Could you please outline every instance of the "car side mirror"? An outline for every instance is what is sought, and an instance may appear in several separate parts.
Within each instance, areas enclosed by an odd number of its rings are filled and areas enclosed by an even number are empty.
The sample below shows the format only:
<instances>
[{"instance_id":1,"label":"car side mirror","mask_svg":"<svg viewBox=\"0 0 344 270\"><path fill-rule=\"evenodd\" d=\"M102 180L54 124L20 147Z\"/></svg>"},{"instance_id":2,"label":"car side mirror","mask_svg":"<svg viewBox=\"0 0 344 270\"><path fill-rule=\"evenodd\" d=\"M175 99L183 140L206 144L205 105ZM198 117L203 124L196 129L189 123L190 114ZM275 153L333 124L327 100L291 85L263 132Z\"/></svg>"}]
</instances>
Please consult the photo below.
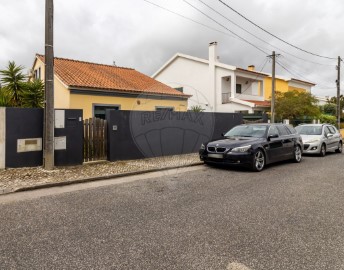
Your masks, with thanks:
<instances>
[{"instance_id":1,"label":"car side mirror","mask_svg":"<svg viewBox=\"0 0 344 270\"><path fill-rule=\"evenodd\" d=\"M225 133L221 133L221 136L224 137L225 135Z\"/></svg>"},{"instance_id":2,"label":"car side mirror","mask_svg":"<svg viewBox=\"0 0 344 270\"><path fill-rule=\"evenodd\" d=\"M329 138L333 137L333 134L332 133L328 133L326 137Z\"/></svg>"},{"instance_id":3,"label":"car side mirror","mask_svg":"<svg viewBox=\"0 0 344 270\"><path fill-rule=\"evenodd\" d=\"M280 136L277 134L273 134L269 135L267 139L268 139L269 142L272 138L277 138Z\"/></svg>"}]
</instances>

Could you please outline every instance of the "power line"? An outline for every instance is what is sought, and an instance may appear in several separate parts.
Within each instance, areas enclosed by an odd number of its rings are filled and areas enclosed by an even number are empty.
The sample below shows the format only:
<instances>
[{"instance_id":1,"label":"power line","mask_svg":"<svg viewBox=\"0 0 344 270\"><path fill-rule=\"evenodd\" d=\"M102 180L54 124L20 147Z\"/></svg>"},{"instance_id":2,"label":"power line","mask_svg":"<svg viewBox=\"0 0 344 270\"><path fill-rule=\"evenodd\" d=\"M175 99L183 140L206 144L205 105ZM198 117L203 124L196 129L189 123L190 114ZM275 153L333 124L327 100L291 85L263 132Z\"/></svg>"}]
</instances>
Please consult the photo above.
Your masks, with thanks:
<instances>
[{"instance_id":1,"label":"power line","mask_svg":"<svg viewBox=\"0 0 344 270\"><path fill-rule=\"evenodd\" d=\"M281 63L285 66L290 70L292 70L294 74L293 74L289 72L291 75L295 76L296 73L297 77L300 77L308 81L314 81L312 80L311 80L304 75L299 72L295 70L289 65L287 63L283 63L280 59L280 65ZM333 87L331 86L326 86L320 83L320 84L317 85L325 88L329 88L329 89Z\"/></svg>"},{"instance_id":2,"label":"power line","mask_svg":"<svg viewBox=\"0 0 344 270\"><path fill-rule=\"evenodd\" d=\"M195 23L212 30L223 34L229 36L233 38L238 38L236 37L231 35L225 32L224 32L212 27L197 21L183 15L166 8L155 3L151 2L147 0L142 0L144 1L159 8L169 12L173 14L178 16Z\"/></svg>"},{"instance_id":3,"label":"power line","mask_svg":"<svg viewBox=\"0 0 344 270\"><path fill-rule=\"evenodd\" d=\"M314 53L308 51L301 48L286 41L282 39L268 31L263 28L255 23L251 20L246 17L230 6L226 3L221 0L217 0L221 3L246 20L258 28L270 35L288 45L306 53L319 57L333 60L338 58L324 56Z\"/></svg>"},{"instance_id":4,"label":"power line","mask_svg":"<svg viewBox=\"0 0 344 270\"><path fill-rule=\"evenodd\" d=\"M284 50L278 47L271 44L265 40L247 30L243 27L236 23L232 20L228 18L218 11L203 1L201 0L197 0L207 7L213 11L217 14L242 30L247 33L254 37L260 41L282 52L298 59L301 60L315 64L319 65L330 66L336 66L334 65L319 63L309 60L299 57Z\"/></svg>"},{"instance_id":5,"label":"power line","mask_svg":"<svg viewBox=\"0 0 344 270\"><path fill-rule=\"evenodd\" d=\"M263 50L263 49L259 47L247 40L243 38L239 35L229 29L225 26L214 19L212 18L208 15L190 3L188 1L184 0L183 1L196 10L208 18L228 31L243 41L249 44L266 55L269 54Z\"/></svg>"}]
</instances>

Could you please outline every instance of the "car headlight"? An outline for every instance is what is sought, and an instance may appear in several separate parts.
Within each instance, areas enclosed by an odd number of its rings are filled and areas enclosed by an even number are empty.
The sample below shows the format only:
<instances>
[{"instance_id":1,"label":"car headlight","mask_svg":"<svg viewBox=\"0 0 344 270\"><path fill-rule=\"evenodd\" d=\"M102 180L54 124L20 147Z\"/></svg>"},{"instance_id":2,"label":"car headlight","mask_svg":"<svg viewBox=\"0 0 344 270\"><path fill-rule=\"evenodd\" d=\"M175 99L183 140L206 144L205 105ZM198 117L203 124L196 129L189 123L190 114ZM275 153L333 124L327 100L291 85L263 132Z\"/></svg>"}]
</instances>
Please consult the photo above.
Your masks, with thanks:
<instances>
[{"instance_id":1,"label":"car headlight","mask_svg":"<svg viewBox=\"0 0 344 270\"><path fill-rule=\"evenodd\" d=\"M232 149L231 152L237 152L241 153L246 152L250 149L251 149L251 145L246 145L248 146L237 147Z\"/></svg>"},{"instance_id":2,"label":"car headlight","mask_svg":"<svg viewBox=\"0 0 344 270\"><path fill-rule=\"evenodd\" d=\"M200 149L203 150L205 149L205 146L202 142Z\"/></svg>"},{"instance_id":3,"label":"car headlight","mask_svg":"<svg viewBox=\"0 0 344 270\"><path fill-rule=\"evenodd\" d=\"M310 140L304 143L318 143L321 141L318 139L313 139L311 140Z\"/></svg>"}]
</instances>

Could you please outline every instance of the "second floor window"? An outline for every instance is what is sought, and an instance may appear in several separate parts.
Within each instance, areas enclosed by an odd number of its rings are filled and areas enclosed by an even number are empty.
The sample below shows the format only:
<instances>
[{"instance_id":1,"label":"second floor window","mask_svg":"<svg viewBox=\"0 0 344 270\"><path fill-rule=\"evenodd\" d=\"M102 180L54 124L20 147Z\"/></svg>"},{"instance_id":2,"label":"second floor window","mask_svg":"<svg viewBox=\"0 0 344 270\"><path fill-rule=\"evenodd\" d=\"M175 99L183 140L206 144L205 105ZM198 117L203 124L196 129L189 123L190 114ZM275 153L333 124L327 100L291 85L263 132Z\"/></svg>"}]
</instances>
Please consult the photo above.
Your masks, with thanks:
<instances>
[{"instance_id":1,"label":"second floor window","mask_svg":"<svg viewBox=\"0 0 344 270\"><path fill-rule=\"evenodd\" d=\"M236 84L236 92L237 94L241 94L242 92L242 85L240 84Z\"/></svg>"}]
</instances>

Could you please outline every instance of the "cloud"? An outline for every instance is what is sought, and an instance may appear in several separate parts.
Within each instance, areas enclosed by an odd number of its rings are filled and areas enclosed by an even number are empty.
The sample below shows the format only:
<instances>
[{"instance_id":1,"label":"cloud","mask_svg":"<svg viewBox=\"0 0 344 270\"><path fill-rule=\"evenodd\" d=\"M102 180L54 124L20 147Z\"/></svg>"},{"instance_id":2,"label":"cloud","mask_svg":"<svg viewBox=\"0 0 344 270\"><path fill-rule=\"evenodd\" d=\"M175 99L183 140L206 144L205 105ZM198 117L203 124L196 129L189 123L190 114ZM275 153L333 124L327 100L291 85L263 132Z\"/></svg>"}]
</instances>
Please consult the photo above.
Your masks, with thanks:
<instances>
[{"instance_id":1,"label":"cloud","mask_svg":"<svg viewBox=\"0 0 344 270\"><path fill-rule=\"evenodd\" d=\"M236 38L231 37L232 33L223 34L205 27L141 0L100 0L96 2L89 0L55 0L54 45L55 56L109 64L115 61L117 65L131 67L150 75L160 68L168 59L179 52L207 59L208 42L217 41L221 62L246 68L250 63L260 67L266 60L266 55L252 46ZM253 0L249 1L233 0L222 0L262 27L289 42L306 50L322 55L334 57L343 54L344 40L342 33L344 3L340 0L324 1L304 0ZM278 60L286 66L288 71L277 65L277 73L286 76L308 79L320 85L313 92L320 95L335 95L336 89L326 89L322 86L335 87L336 72L335 67L337 60L329 60L306 54L279 41L255 27L217 1L203 0L223 15L264 40L264 43L246 33L206 7L197 0L187 0L215 20L268 53L273 50L282 55ZM1 6L2 14L0 18L0 68L4 68L10 60L30 68L36 52L44 53L44 1L20 0L22 1L2 1ZM225 32L224 28L188 5L182 0L149 0L156 4L196 21ZM264 71L270 72L272 66L268 62ZM266 42L274 46L269 46Z\"/></svg>"}]
</instances>

